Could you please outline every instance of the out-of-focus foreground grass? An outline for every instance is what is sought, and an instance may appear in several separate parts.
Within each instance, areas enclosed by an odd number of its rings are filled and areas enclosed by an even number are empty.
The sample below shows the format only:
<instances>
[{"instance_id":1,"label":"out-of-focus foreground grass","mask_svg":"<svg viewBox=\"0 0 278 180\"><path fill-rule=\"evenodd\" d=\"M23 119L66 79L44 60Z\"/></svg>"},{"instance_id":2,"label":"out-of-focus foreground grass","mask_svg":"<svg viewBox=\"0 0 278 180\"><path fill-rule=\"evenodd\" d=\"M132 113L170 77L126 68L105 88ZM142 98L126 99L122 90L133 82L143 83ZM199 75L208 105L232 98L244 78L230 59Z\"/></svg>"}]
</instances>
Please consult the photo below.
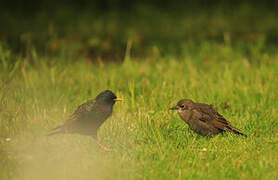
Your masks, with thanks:
<instances>
[{"instance_id":1,"label":"out-of-focus foreground grass","mask_svg":"<svg viewBox=\"0 0 278 180\"><path fill-rule=\"evenodd\" d=\"M184 19L178 27L184 32L195 33L194 27L203 34L193 34L186 39L182 39L182 32L178 31L172 32L171 20L156 11L151 16L159 15L159 19L170 25L161 29L152 29L144 23L149 21L146 17L135 23L133 32L137 33L137 27L147 34L144 38L155 37L156 33L167 35L172 41L179 40L177 48L179 52L175 52L175 46L161 42L153 45L148 44L147 53L142 57L137 57L130 52L136 51L141 36L131 35L130 41L131 50L124 50L123 62L103 62L101 57L80 53L81 41L55 38L55 36L41 36L50 37L47 41L46 53L41 53L31 39L36 33L23 34L27 39L26 52L15 54L7 44L1 43L0 52L0 179L143 179L277 179L278 175L278 125L277 121L278 69L278 55L274 46L268 46L267 30L263 30L259 33L253 31L245 36L254 38L249 41L242 39L236 43L236 30L244 26L237 17L229 16L231 22L223 21L228 17L218 16L211 18L201 13ZM106 153L98 148L92 138L78 135L60 135L49 137L44 136L48 130L63 123L79 104L96 96L101 90L110 89L119 96L128 99L128 101L115 104L113 116L100 128L99 137L101 142L111 148L114 152ZM198 101L212 104L235 126L247 134L248 138L226 134L210 139L197 136L175 113L167 110L182 98L188 98ZM111 42L101 38L101 28L94 38L84 38L88 45L99 47L111 47ZM117 31L117 16L109 16L106 25L101 24L107 21L92 21L92 26L98 28L107 25L112 33ZM88 27L90 27L85 16L83 21L73 21L79 25L65 30L70 34L74 28ZM269 15L269 18L259 22L266 26L255 26L263 28L276 27L271 23L275 15ZM209 41L209 34L219 29L220 41ZM50 24L47 33L55 33L55 25ZM233 26L232 22L237 22L239 26ZM190 42L190 37L198 39ZM84 28L85 37L88 29ZM207 22L206 26L199 22ZM223 33L219 27L223 27Z\"/></svg>"}]
</instances>

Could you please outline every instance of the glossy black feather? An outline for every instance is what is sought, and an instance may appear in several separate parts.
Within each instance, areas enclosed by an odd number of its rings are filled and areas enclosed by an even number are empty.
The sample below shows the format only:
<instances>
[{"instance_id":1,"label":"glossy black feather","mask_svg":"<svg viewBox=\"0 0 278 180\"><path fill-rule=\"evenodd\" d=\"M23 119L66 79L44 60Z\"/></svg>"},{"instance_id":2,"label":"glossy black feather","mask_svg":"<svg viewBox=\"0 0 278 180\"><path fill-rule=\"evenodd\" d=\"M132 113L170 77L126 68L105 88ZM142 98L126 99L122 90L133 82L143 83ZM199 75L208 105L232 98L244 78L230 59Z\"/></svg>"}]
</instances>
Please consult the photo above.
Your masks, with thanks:
<instances>
[{"instance_id":1,"label":"glossy black feather","mask_svg":"<svg viewBox=\"0 0 278 180\"><path fill-rule=\"evenodd\" d=\"M96 140L97 136L97 132L99 128L112 113L113 107L115 103L116 96L112 91L108 90L101 92L96 98L88 101L83 104L80 105L63 125L57 127L51 130L48 135L52 135L62 133L76 133L84 135L88 135L94 137Z\"/></svg>"}]
</instances>

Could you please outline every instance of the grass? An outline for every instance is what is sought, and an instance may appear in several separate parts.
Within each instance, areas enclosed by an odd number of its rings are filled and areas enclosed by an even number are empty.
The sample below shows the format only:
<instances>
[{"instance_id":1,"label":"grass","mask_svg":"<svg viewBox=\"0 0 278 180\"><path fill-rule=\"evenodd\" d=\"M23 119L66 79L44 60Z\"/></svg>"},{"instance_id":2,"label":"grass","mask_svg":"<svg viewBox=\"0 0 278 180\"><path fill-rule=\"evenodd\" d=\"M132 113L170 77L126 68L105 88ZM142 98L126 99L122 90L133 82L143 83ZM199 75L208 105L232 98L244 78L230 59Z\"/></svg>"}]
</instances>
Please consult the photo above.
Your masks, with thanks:
<instances>
[{"instance_id":1,"label":"grass","mask_svg":"<svg viewBox=\"0 0 278 180\"><path fill-rule=\"evenodd\" d=\"M76 15L76 9L70 6L48 10L38 8L28 15L17 13L12 14L4 8L1 12L2 26L0 37L0 179L26 180L49 179L207 179L278 179L278 125L277 121L278 113L278 57L276 44L277 40L277 12L268 8L243 3L235 6L214 6L204 9L183 7L176 11L165 10L145 5L139 5L126 12L97 12L89 8L82 9ZM120 97L128 99L128 101L115 104L113 114L99 130L99 138L102 143L113 149L111 153L102 152L90 137L75 135L61 135L46 137L48 130L65 122L78 105L92 98L105 89L111 89ZM167 110L183 98L189 98L195 101L211 104L236 127L248 134L248 138L228 134L220 135L211 139L198 136L178 117L177 113Z\"/></svg>"},{"instance_id":2,"label":"grass","mask_svg":"<svg viewBox=\"0 0 278 180\"><path fill-rule=\"evenodd\" d=\"M278 58L276 54L269 55L258 51L254 51L253 59L249 59L240 51L224 44L207 43L205 47L198 52L181 58L156 56L135 60L129 57L122 63L92 63L81 57L74 61L67 59L63 56L50 57L37 55L35 50L30 52L30 56L26 58L18 56L13 56L9 50L1 47L0 96L0 179L131 179L278 179L278 134L277 111L278 103L277 99L278 91ZM119 96L129 100L115 105L113 116L100 128L99 137L101 142L114 150L109 154L99 149L90 137L75 135L60 135L49 137L44 136L48 130L64 122L77 106L87 100L95 97L101 90L111 89ZM182 98L188 98L198 101L212 104L236 127L248 134L248 139L230 134L220 135L211 139L201 137L189 130L187 125L175 113L167 110ZM230 107L225 109L225 103Z\"/></svg>"}]
</instances>

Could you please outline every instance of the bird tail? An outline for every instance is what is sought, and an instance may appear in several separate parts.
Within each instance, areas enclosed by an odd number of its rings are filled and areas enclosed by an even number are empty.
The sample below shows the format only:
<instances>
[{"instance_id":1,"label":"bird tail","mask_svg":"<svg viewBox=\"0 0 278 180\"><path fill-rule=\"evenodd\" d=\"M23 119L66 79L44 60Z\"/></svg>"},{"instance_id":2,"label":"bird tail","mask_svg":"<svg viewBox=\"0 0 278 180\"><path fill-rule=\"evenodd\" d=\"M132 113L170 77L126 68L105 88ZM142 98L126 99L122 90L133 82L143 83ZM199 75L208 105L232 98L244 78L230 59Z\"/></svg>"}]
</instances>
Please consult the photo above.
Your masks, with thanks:
<instances>
[{"instance_id":1,"label":"bird tail","mask_svg":"<svg viewBox=\"0 0 278 180\"><path fill-rule=\"evenodd\" d=\"M247 137L247 135L243 133L243 132L238 129L234 127L229 127L228 130L233 133L244 136L245 137Z\"/></svg>"},{"instance_id":2,"label":"bird tail","mask_svg":"<svg viewBox=\"0 0 278 180\"><path fill-rule=\"evenodd\" d=\"M49 131L46 135L47 136L51 136L56 134L63 133L63 126L59 126Z\"/></svg>"}]
</instances>

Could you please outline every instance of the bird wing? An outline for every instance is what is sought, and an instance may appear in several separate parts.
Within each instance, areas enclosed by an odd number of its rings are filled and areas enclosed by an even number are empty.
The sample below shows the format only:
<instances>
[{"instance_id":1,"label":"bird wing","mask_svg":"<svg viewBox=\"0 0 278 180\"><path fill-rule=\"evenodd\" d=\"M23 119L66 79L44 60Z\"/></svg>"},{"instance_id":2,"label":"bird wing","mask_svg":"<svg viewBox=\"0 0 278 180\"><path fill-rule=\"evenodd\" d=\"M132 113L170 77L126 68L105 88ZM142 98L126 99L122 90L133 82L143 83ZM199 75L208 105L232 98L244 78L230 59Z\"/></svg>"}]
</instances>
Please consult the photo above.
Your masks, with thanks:
<instances>
[{"instance_id":1,"label":"bird wing","mask_svg":"<svg viewBox=\"0 0 278 180\"><path fill-rule=\"evenodd\" d=\"M228 121L220 114L214 109L212 105L205 104L201 103L196 103L194 107L195 110L199 112L200 112L201 116L200 115L199 120L211 125L216 128L224 131L231 126L230 122Z\"/></svg>"},{"instance_id":2,"label":"bird wing","mask_svg":"<svg viewBox=\"0 0 278 180\"><path fill-rule=\"evenodd\" d=\"M232 126L230 122L227 120L220 114L214 109L212 105L205 104L199 103L195 103L194 110L196 112L198 112L198 116L197 116L199 120L205 123L211 127L213 127L221 131L228 131L233 132L233 133L242 135L246 137L248 136L242 132L238 129Z\"/></svg>"},{"instance_id":3,"label":"bird wing","mask_svg":"<svg viewBox=\"0 0 278 180\"><path fill-rule=\"evenodd\" d=\"M93 119L91 118L97 118L97 105L96 100L92 99L94 100L90 100L80 105L63 125L61 125L51 130L48 134L48 135L52 135L60 133L71 132L77 132L81 130L79 129L85 129L90 126L89 125L88 122L89 122Z\"/></svg>"},{"instance_id":4,"label":"bird wing","mask_svg":"<svg viewBox=\"0 0 278 180\"><path fill-rule=\"evenodd\" d=\"M78 106L78 107L74 112L69 118L66 122L65 125L67 124L71 124L73 121L85 119L87 118L88 114L93 112L97 105L96 100L92 99L94 100L90 100Z\"/></svg>"}]
</instances>

